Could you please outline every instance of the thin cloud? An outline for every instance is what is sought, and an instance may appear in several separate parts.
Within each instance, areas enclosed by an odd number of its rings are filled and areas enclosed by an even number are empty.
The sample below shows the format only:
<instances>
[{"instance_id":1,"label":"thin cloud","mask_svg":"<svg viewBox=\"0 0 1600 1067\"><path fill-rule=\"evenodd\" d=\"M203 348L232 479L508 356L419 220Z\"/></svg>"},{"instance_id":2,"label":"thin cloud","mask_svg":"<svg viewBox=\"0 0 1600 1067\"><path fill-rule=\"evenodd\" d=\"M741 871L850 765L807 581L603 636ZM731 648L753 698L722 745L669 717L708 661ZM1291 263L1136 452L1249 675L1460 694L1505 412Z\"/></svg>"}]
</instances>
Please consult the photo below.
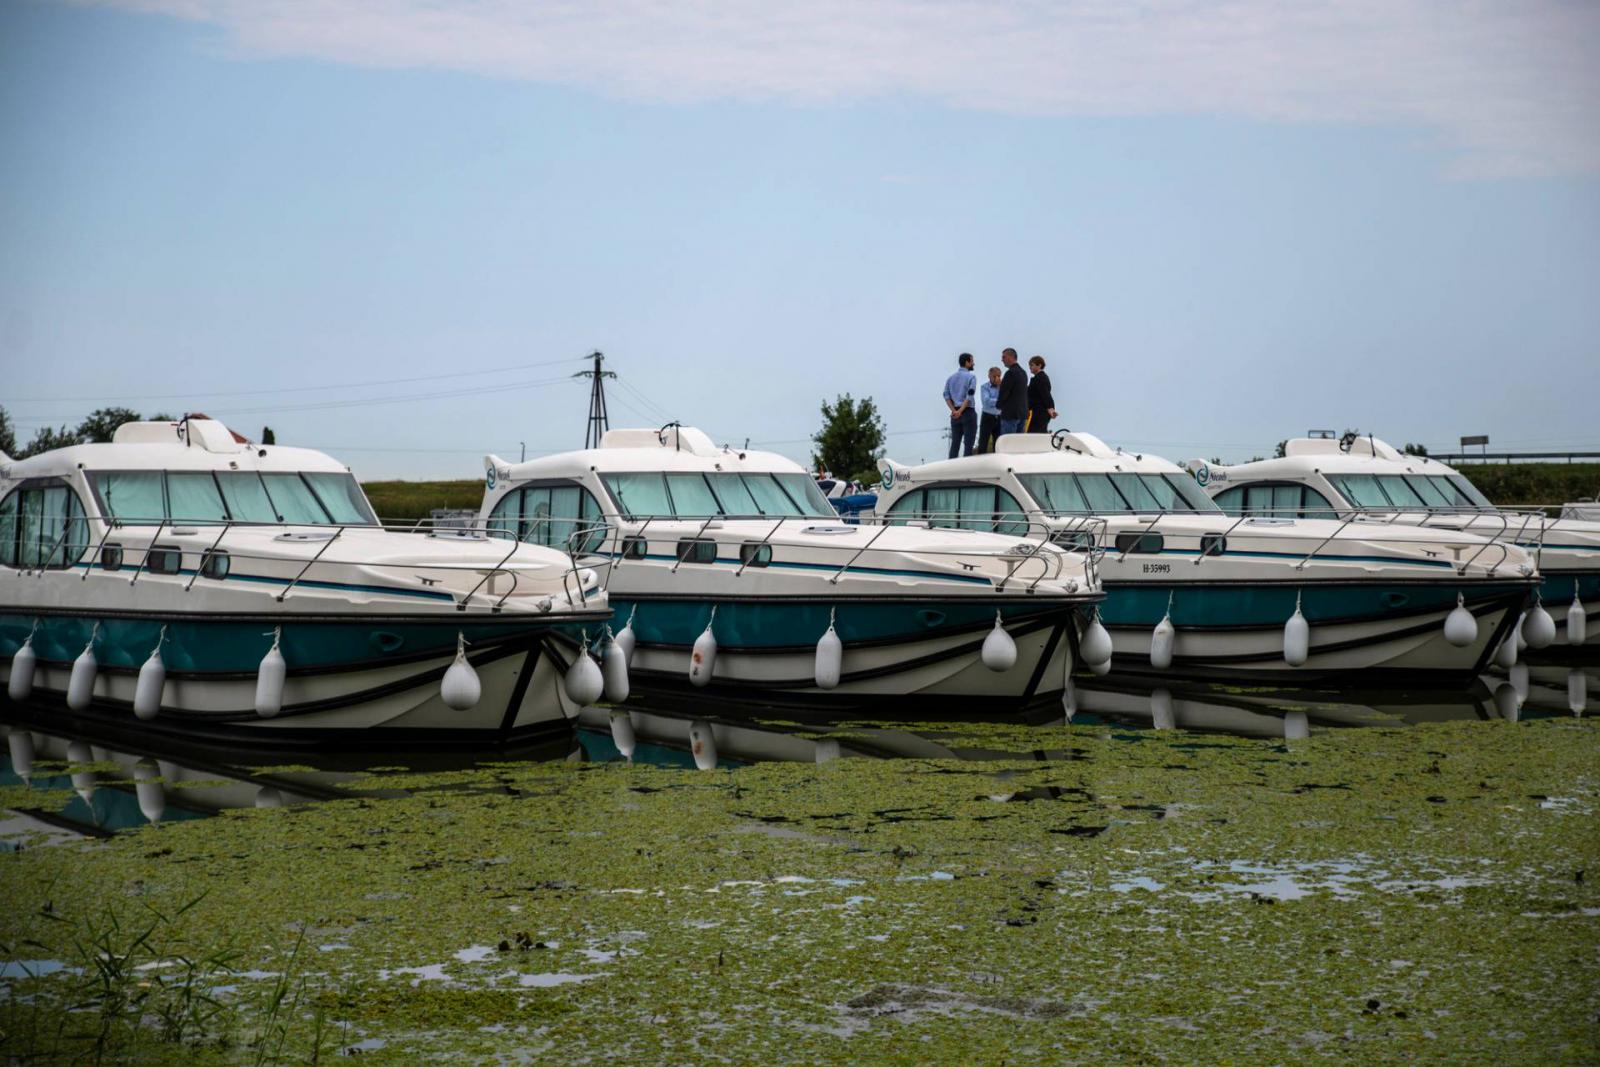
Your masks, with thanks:
<instances>
[{"instance_id":1,"label":"thin cloud","mask_svg":"<svg viewBox=\"0 0 1600 1067\"><path fill-rule=\"evenodd\" d=\"M89 0L217 26L244 56L315 58L376 67L449 69L490 77L577 86L620 98L678 103L721 99L786 101L810 105L897 95L921 96L954 107L1024 115L1085 116L1218 115L1271 121L1379 124L1421 129L1449 156L1451 172L1476 178L1600 173L1600 6L1583 0L1348 0L1338 3L1285 3L1280 0L1113 0L982 2L971 0L812 0L806 3L622 0L536 4L519 0L321 0L279 5L252 0Z\"/></svg>"}]
</instances>

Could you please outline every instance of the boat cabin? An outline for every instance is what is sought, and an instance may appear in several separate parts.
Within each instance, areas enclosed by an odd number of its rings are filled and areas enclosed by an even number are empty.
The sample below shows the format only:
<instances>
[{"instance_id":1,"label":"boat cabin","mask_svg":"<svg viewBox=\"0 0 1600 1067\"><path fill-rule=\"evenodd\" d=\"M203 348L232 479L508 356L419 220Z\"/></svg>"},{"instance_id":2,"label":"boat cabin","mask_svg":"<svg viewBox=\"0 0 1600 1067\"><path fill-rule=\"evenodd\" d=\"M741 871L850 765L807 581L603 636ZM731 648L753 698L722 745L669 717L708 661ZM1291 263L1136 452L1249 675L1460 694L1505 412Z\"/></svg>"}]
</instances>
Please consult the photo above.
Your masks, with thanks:
<instances>
[{"instance_id":1,"label":"boat cabin","mask_svg":"<svg viewBox=\"0 0 1600 1067\"><path fill-rule=\"evenodd\" d=\"M72 567L89 550L95 524L105 528L239 525L376 526L378 521L353 474L330 457L309 449L257 445L241 439L216 420L192 418L176 422L130 422L118 427L111 442L70 446L25 459L0 461L0 566L30 569Z\"/></svg>"},{"instance_id":2,"label":"boat cabin","mask_svg":"<svg viewBox=\"0 0 1600 1067\"><path fill-rule=\"evenodd\" d=\"M1381 439L1348 435L1344 438L1308 437L1286 441L1284 457L1229 466L1191 459L1185 465L1223 511L1231 515L1342 518L1365 512L1488 513L1496 509L1460 472L1430 457L1402 453Z\"/></svg>"}]
</instances>

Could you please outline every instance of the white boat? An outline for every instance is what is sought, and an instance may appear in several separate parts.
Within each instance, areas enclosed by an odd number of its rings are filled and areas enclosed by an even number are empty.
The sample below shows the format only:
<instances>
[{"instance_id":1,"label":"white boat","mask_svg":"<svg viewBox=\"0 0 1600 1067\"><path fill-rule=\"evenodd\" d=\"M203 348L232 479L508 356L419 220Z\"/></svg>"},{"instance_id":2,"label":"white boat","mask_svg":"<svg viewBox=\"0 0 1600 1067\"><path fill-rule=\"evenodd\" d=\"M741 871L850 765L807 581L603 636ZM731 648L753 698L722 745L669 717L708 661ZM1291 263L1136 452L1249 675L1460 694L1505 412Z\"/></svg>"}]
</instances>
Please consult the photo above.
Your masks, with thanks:
<instances>
[{"instance_id":1,"label":"white boat","mask_svg":"<svg viewBox=\"0 0 1600 1067\"><path fill-rule=\"evenodd\" d=\"M1014 704L1061 693L1085 615L1102 596L1089 554L1050 545L1041 530L988 533L860 526L841 522L804 468L775 453L717 447L697 429L673 425L660 429L617 429L606 432L599 447L514 464L489 455L481 520L491 533L554 545L570 544L585 564L604 569L616 619L633 645L630 677L641 687L666 690L706 687L726 696L803 704L872 705L903 698L922 708L937 700ZM604 533L584 534L582 525L604 521Z\"/></svg>"},{"instance_id":2,"label":"white boat","mask_svg":"<svg viewBox=\"0 0 1600 1067\"><path fill-rule=\"evenodd\" d=\"M560 728L577 709L561 684L573 648L598 639L610 614L598 574L549 549L505 544L468 531L398 532L381 527L350 471L319 451L247 443L214 420L193 418L177 423L128 423L118 429L111 443L72 446L18 461L0 457L0 672L6 675L6 700L46 704L67 711L190 736L276 746L482 743L519 740Z\"/></svg>"},{"instance_id":3,"label":"white boat","mask_svg":"<svg viewBox=\"0 0 1600 1067\"><path fill-rule=\"evenodd\" d=\"M1431 530L1463 531L1522 549L1535 557L1542 578L1537 597L1556 626L1557 644L1600 648L1600 522L1567 514L1553 520L1540 509L1497 508L1459 471L1430 457L1405 454L1379 438L1349 434L1341 438L1309 437L1287 440L1284 457L1230 466L1191 459L1186 465L1224 511L1234 515L1327 515L1369 531L1377 524L1424 526Z\"/></svg>"},{"instance_id":4,"label":"white boat","mask_svg":"<svg viewBox=\"0 0 1600 1067\"><path fill-rule=\"evenodd\" d=\"M1397 527L1372 528L1304 517L1229 519L1182 469L1160 457L1114 449L1089 433L1005 435L994 453L907 467L885 459L877 515L883 522L962 526L974 530L1004 529L1017 522L1042 524L1059 544L1092 545L1104 554L1099 570L1107 596L1100 615L1114 637L1117 667L1188 674L1259 675L1282 681L1293 675L1378 670L1467 677L1480 670L1513 623L1536 578L1532 559L1524 550L1458 531ZM1448 637L1445 622L1457 617Z\"/></svg>"}]
</instances>

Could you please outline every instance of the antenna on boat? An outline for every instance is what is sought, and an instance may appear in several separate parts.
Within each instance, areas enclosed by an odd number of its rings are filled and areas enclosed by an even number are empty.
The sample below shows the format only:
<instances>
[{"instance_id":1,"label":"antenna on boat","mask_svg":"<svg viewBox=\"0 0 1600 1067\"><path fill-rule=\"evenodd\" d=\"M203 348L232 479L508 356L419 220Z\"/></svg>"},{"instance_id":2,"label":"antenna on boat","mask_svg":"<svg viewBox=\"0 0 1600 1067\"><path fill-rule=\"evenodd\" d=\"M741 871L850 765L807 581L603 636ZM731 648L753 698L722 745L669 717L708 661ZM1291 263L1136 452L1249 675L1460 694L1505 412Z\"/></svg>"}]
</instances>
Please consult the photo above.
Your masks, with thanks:
<instances>
[{"instance_id":1,"label":"antenna on boat","mask_svg":"<svg viewBox=\"0 0 1600 1067\"><path fill-rule=\"evenodd\" d=\"M592 380L591 393L584 448L588 449L600 447L602 435L610 428L603 386L604 378L617 378L617 374L603 369L604 355L598 350L592 353L593 366L591 370L578 372L572 376L578 378L588 378Z\"/></svg>"}]
</instances>

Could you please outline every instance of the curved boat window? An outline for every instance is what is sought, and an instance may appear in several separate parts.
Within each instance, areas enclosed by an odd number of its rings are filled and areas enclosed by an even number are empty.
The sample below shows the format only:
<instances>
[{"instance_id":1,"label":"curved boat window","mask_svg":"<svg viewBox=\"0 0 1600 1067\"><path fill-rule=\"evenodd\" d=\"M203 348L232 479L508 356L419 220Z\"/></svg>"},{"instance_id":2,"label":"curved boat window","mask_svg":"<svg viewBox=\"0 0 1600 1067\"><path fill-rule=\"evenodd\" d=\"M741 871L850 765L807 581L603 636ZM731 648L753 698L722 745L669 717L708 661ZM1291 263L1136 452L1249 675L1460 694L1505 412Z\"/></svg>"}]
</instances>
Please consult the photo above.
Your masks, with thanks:
<instances>
[{"instance_id":1,"label":"curved boat window","mask_svg":"<svg viewBox=\"0 0 1600 1067\"><path fill-rule=\"evenodd\" d=\"M497 502L488 523L491 536L516 539L581 555L595 552L604 537L603 519L599 504L591 494L574 483L559 483L527 486L511 490Z\"/></svg>"},{"instance_id":2,"label":"curved boat window","mask_svg":"<svg viewBox=\"0 0 1600 1067\"><path fill-rule=\"evenodd\" d=\"M770 565L772 557L772 546L766 543L754 542L745 542L739 546L739 551L741 563L748 567L766 567Z\"/></svg>"},{"instance_id":3,"label":"curved boat window","mask_svg":"<svg viewBox=\"0 0 1600 1067\"><path fill-rule=\"evenodd\" d=\"M167 517L174 522L226 522L228 513L217 485L210 471L197 472L170 472L166 476L168 508Z\"/></svg>"},{"instance_id":4,"label":"curved boat window","mask_svg":"<svg viewBox=\"0 0 1600 1067\"><path fill-rule=\"evenodd\" d=\"M1393 504L1398 506L1417 507L1426 506L1424 500L1407 482L1403 475L1379 475L1378 479L1380 486Z\"/></svg>"},{"instance_id":5,"label":"curved boat window","mask_svg":"<svg viewBox=\"0 0 1600 1067\"><path fill-rule=\"evenodd\" d=\"M1124 554L1160 554L1164 548L1164 537L1161 533L1141 532L1126 532L1115 535L1115 549Z\"/></svg>"},{"instance_id":6,"label":"curved boat window","mask_svg":"<svg viewBox=\"0 0 1600 1067\"><path fill-rule=\"evenodd\" d=\"M991 485L953 484L914 490L902 496L889 510L891 524L902 525L908 521L926 519L932 526L994 532L1015 536L1026 535L1029 525L1024 509L1014 496L1004 489Z\"/></svg>"},{"instance_id":7,"label":"curved boat window","mask_svg":"<svg viewBox=\"0 0 1600 1067\"><path fill-rule=\"evenodd\" d=\"M1435 479L1422 476L1406 476L1407 485L1416 493L1428 507L1455 507L1456 494L1452 491L1448 492L1435 484Z\"/></svg>"},{"instance_id":8,"label":"curved boat window","mask_svg":"<svg viewBox=\"0 0 1600 1067\"><path fill-rule=\"evenodd\" d=\"M30 568L63 568L76 564L88 549L87 526L82 505L75 491L65 483L23 484L0 501L0 565Z\"/></svg>"},{"instance_id":9,"label":"curved boat window","mask_svg":"<svg viewBox=\"0 0 1600 1067\"><path fill-rule=\"evenodd\" d=\"M1315 489L1295 483L1257 483L1232 487L1219 493L1213 502L1227 515L1262 515L1279 517L1332 518L1335 513L1327 498Z\"/></svg>"},{"instance_id":10,"label":"curved boat window","mask_svg":"<svg viewBox=\"0 0 1600 1067\"><path fill-rule=\"evenodd\" d=\"M121 472L108 471L91 473L92 483L99 497L104 515L131 523L161 523L167 516L163 474L158 471L143 471Z\"/></svg>"},{"instance_id":11,"label":"curved boat window","mask_svg":"<svg viewBox=\"0 0 1600 1067\"><path fill-rule=\"evenodd\" d=\"M306 472L302 474L335 524L375 524L376 520L371 512L370 507L353 476L345 473L319 472Z\"/></svg>"},{"instance_id":12,"label":"curved boat window","mask_svg":"<svg viewBox=\"0 0 1600 1067\"><path fill-rule=\"evenodd\" d=\"M1390 502L1380 487L1376 476L1367 474L1329 475L1329 480L1350 504L1359 507L1388 507Z\"/></svg>"},{"instance_id":13,"label":"curved boat window","mask_svg":"<svg viewBox=\"0 0 1600 1067\"><path fill-rule=\"evenodd\" d=\"M697 472L665 474L675 516L686 518L704 518L718 515L723 513L718 500L703 475Z\"/></svg>"},{"instance_id":14,"label":"curved boat window","mask_svg":"<svg viewBox=\"0 0 1600 1067\"><path fill-rule=\"evenodd\" d=\"M1457 491L1465 500L1466 505L1474 506L1484 510L1494 510L1495 506L1464 476L1457 474L1443 476L1442 480Z\"/></svg>"},{"instance_id":15,"label":"curved boat window","mask_svg":"<svg viewBox=\"0 0 1600 1067\"><path fill-rule=\"evenodd\" d=\"M348 473L325 472L95 471L87 474L105 516L126 525L152 525L168 522L224 523L288 523L308 525L377 525L377 521L356 480Z\"/></svg>"},{"instance_id":16,"label":"curved boat window","mask_svg":"<svg viewBox=\"0 0 1600 1067\"><path fill-rule=\"evenodd\" d=\"M231 518L237 521L259 523L274 523L282 521L282 517L274 508L259 475L253 472L218 472L216 476L225 503Z\"/></svg>"},{"instance_id":17,"label":"curved boat window","mask_svg":"<svg viewBox=\"0 0 1600 1067\"><path fill-rule=\"evenodd\" d=\"M1019 480L1041 509L1051 515L1144 512L1215 513L1219 508L1188 476L1180 474L1118 473L1038 473L1018 475Z\"/></svg>"},{"instance_id":18,"label":"curved boat window","mask_svg":"<svg viewBox=\"0 0 1600 1067\"><path fill-rule=\"evenodd\" d=\"M604 473L601 480L628 519L661 518L703 519L714 516L780 518L815 517L834 518L835 513L809 476L801 473L674 472Z\"/></svg>"}]
</instances>

